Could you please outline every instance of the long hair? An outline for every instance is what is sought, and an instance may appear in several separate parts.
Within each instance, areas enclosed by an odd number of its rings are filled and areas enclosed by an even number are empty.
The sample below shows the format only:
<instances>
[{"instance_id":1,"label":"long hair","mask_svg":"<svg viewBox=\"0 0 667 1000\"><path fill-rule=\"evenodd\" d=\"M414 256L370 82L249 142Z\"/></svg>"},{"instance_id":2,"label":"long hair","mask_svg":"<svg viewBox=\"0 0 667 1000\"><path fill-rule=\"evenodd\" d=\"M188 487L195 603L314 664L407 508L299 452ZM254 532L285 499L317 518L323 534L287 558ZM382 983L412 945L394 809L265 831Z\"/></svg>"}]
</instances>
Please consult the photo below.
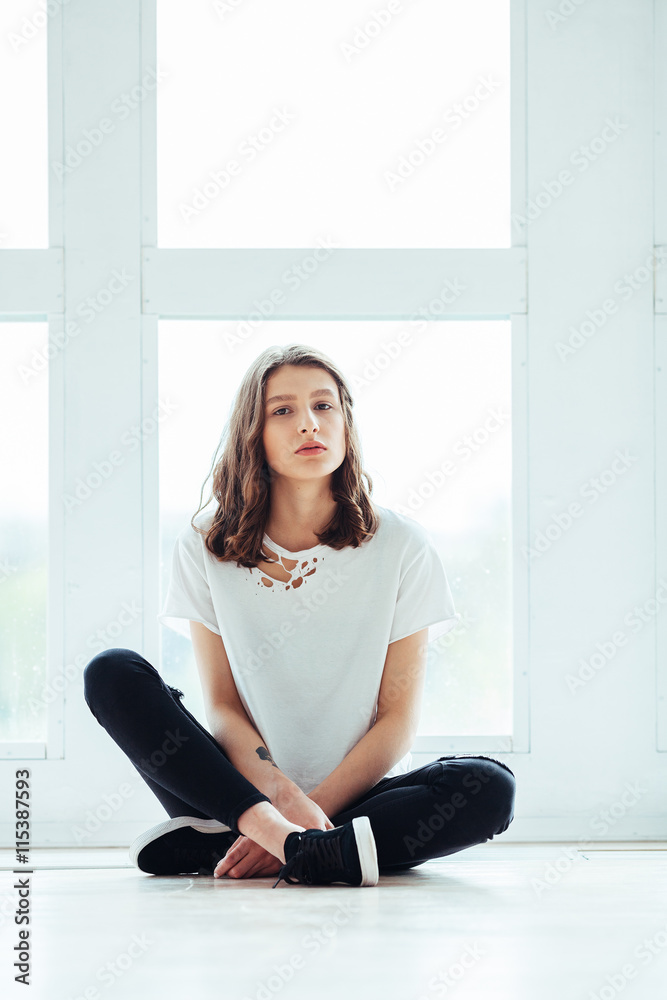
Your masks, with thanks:
<instances>
[{"instance_id":1,"label":"long hair","mask_svg":"<svg viewBox=\"0 0 667 1000\"><path fill-rule=\"evenodd\" d=\"M352 411L353 401L346 378L330 358L318 350L302 344L269 347L258 356L247 370L236 393L231 413L224 428L207 476L201 488L200 505L191 520L192 528L204 536L207 549L222 561L237 560L237 566L254 567L260 559L272 562L262 551L262 544L270 513L271 475L263 446L266 388L269 377L284 365L318 367L327 372L337 384L345 422L346 453L343 463L332 473L331 492L337 509L318 537L320 543L339 550L347 546L357 547L376 532L379 525L378 516L370 497L373 487L371 478L362 468L361 446ZM218 505L209 528L205 531L194 524L195 517L214 497ZM205 484L212 475L212 486L208 501L202 502Z\"/></svg>"}]
</instances>

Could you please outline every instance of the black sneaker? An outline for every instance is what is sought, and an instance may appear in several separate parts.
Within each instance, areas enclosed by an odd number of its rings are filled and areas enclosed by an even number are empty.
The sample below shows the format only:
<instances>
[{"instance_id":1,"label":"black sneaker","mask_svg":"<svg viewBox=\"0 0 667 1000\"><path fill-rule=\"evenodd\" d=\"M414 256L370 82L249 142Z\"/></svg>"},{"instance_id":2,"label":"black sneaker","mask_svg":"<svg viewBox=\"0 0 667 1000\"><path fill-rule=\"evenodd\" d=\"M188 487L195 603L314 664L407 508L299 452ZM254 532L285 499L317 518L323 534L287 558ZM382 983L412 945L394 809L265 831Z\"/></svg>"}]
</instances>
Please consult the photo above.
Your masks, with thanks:
<instances>
[{"instance_id":1,"label":"black sneaker","mask_svg":"<svg viewBox=\"0 0 667 1000\"><path fill-rule=\"evenodd\" d=\"M218 821L187 816L180 816L164 821L137 837L129 849L130 860L144 872L157 875L169 875L193 873L212 875L217 863L238 838L229 827Z\"/></svg>"},{"instance_id":2,"label":"black sneaker","mask_svg":"<svg viewBox=\"0 0 667 1000\"><path fill-rule=\"evenodd\" d=\"M378 881L378 868L376 846L369 817L356 817L347 823L329 830L308 829L302 832L294 831L287 836L284 846L286 861L273 888L282 880L290 884L324 885L340 882L355 886L375 886Z\"/></svg>"}]
</instances>

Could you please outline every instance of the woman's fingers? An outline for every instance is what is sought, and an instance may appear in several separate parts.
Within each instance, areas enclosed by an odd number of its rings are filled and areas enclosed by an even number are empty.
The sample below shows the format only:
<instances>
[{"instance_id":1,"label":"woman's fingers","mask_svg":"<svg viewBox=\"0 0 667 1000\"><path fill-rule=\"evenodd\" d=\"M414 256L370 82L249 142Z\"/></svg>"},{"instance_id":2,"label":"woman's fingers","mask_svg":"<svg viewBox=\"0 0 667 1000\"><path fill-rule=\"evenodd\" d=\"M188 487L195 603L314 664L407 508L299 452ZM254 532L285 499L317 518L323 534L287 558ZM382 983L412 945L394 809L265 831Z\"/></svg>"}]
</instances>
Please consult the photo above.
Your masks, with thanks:
<instances>
[{"instance_id":1,"label":"woman's fingers","mask_svg":"<svg viewBox=\"0 0 667 1000\"><path fill-rule=\"evenodd\" d=\"M247 859L244 859L230 869L227 874L234 878L243 878L248 876L253 866Z\"/></svg>"},{"instance_id":2,"label":"woman's fingers","mask_svg":"<svg viewBox=\"0 0 667 1000\"><path fill-rule=\"evenodd\" d=\"M273 874L280 870L281 862L262 847L248 838L244 837L241 843L232 845L227 854L218 863L214 871L214 876L219 877L226 875L235 878L251 877L254 875Z\"/></svg>"},{"instance_id":3,"label":"woman's fingers","mask_svg":"<svg viewBox=\"0 0 667 1000\"><path fill-rule=\"evenodd\" d=\"M281 862L265 851L262 856L254 859L246 857L243 862L231 870L229 874L233 877L247 878L268 876L276 873L280 870Z\"/></svg>"},{"instance_id":4,"label":"woman's fingers","mask_svg":"<svg viewBox=\"0 0 667 1000\"><path fill-rule=\"evenodd\" d=\"M243 877L248 869L251 867L251 863L245 858L239 859L231 859L227 862L227 866L222 868L218 873L218 877L226 875L232 877Z\"/></svg>"},{"instance_id":5,"label":"woman's fingers","mask_svg":"<svg viewBox=\"0 0 667 1000\"><path fill-rule=\"evenodd\" d=\"M253 877L260 877L265 874L266 864L263 862L259 862L254 865L245 873L244 877L248 878Z\"/></svg>"},{"instance_id":6,"label":"woman's fingers","mask_svg":"<svg viewBox=\"0 0 667 1000\"><path fill-rule=\"evenodd\" d=\"M229 848L225 856L219 861L214 870L214 876L219 877L225 874L246 855L252 842L247 838L242 836Z\"/></svg>"},{"instance_id":7,"label":"woman's fingers","mask_svg":"<svg viewBox=\"0 0 667 1000\"><path fill-rule=\"evenodd\" d=\"M245 875L246 878L259 877L268 877L277 874L280 870L281 865L277 861L275 865L269 864L260 864L256 866Z\"/></svg>"}]
</instances>

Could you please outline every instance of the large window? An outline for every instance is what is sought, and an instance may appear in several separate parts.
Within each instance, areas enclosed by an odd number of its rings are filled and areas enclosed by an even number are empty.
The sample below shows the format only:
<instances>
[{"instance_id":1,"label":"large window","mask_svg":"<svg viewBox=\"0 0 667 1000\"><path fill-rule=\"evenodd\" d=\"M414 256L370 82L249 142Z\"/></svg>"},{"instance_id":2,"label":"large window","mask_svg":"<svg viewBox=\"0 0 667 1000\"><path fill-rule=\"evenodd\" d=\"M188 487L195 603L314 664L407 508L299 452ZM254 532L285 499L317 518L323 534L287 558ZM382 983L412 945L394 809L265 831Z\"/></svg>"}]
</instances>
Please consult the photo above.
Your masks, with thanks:
<instances>
[{"instance_id":1,"label":"large window","mask_svg":"<svg viewBox=\"0 0 667 1000\"><path fill-rule=\"evenodd\" d=\"M510 246L510 0L421 0L417 3L378 4L346 0L327 5L306 0L252 0L189 5L186 18L180 0L160 0L157 10L159 84L158 95L158 246L202 248L309 247L317 234L335 234L340 246L391 248L501 248Z\"/></svg>"},{"instance_id":2,"label":"large window","mask_svg":"<svg viewBox=\"0 0 667 1000\"><path fill-rule=\"evenodd\" d=\"M44 741L46 734L46 720L49 695L46 689L46 650L49 480L48 471L48 331L46 323L1 323L0 330L2 361L0 368L0 461L2 485L0 493L0 651L0 741Z\"/></svg>"},{"instance_id":3,"label":"large window","mask_svg":"<svg viewBox=\"0 0 667 1000\"><path fill-rule=\"evenodd\" d=\"M0 158L0 248L44 248L49 246L48 213L47 48L47 15L43 7L32 0L4 0L0 7L0 37L2 49L0 60L0 128L3 152Z\"/></svg>"}]
</instances>

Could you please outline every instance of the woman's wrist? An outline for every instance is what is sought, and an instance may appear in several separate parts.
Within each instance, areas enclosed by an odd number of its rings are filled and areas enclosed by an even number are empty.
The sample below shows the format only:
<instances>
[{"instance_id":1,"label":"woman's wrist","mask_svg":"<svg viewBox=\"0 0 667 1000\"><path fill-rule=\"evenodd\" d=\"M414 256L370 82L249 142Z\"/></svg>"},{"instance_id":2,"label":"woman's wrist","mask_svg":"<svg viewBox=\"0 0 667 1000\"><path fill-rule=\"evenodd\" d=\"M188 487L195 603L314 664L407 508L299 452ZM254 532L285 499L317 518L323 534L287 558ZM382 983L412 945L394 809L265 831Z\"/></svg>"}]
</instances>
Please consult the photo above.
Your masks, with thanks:
<instances>
[{"instance_id":1,"label":"woman's wrist","mask_svg":"<svg viewBox=\"0 0 667 1000\"><path fill-rule=\"evenodd\" d=\"M302 790L292 781L284 776L273 783L272 790L267 793L269 796L273 805L280 811L289 806L299 799L303 794Z\"/></svg>"}]
</instances>

